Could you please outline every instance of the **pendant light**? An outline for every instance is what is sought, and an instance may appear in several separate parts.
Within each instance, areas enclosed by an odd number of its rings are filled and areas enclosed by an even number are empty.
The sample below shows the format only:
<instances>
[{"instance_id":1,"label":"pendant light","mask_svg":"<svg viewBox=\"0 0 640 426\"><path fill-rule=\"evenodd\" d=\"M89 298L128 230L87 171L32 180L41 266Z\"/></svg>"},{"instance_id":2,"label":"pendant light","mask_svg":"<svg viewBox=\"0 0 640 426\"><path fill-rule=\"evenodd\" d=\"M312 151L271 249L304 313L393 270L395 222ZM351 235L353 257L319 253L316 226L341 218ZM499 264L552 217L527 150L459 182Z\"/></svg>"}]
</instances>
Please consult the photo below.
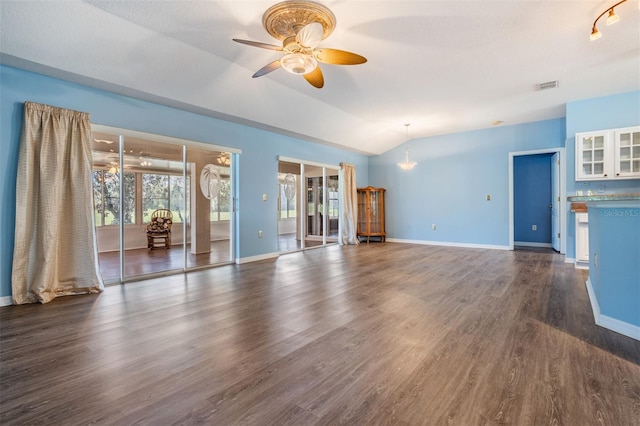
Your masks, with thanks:
<instances>
[{"instance_id":1,"label":"pendant light","mask_svg":"<svg viewBox=\"0 0 640 426\"><path fill-rule=\"evenodd\" d=\"M408 123L404 125L406 129L406 140L407 146L405 152L405 160L406 161L397 163L398 166L403 170L411 170L418 163L409 161L409 153L408 146L409 136L408 131L410 124Z\"/></svg>"}]
</instances>

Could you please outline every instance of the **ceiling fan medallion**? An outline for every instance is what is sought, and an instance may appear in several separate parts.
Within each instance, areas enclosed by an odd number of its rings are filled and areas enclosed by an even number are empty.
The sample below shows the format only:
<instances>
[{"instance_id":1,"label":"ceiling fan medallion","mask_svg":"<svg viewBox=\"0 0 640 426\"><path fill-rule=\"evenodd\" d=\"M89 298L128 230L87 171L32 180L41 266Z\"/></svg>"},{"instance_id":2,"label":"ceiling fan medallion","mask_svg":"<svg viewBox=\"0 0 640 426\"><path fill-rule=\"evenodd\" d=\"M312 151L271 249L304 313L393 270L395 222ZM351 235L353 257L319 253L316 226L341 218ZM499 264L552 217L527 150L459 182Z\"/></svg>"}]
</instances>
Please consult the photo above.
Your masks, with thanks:
<instances>
[{"instance_id":1,"label":"ceiling fan medallion","mask_svg":"<svg viewBox=\"0 0 640 426\"><path fill-rule=\"evenodd\" d=\"M284 1L269 8L263 15L263 25L267 32L273 37L280 40L284 40L297 32L309 23L317 22L321 24L323 29L322 39L324 39L332 33L336 24L336 19L334 15L328 8L321 4L308 1Z\"/></svg>"},{"instance_id":2,"label":"ceiling fan medallion","mask_svg":"<svg viewBox=\"0 0 640 426\"><path fill-rule=\"evenodd\" d=\"M312 85L317 88L322 88L324 84L324 78L318 63L337 65L353 65L365 63L367 59L360 55L342 50L326 48L318 48L319 43L332 33L336 24L336 19L333 13L326 7L321 4L310 1L284 1L269 8L263 15L263 26L270 35L282 42L282 46L254 41L233 38L236 42L256 47L277 51L285 53L282 57L266 65L254 74L254 78L263 76L281 67L292 74L301 75Z\"/></svg>"}]
</instances>

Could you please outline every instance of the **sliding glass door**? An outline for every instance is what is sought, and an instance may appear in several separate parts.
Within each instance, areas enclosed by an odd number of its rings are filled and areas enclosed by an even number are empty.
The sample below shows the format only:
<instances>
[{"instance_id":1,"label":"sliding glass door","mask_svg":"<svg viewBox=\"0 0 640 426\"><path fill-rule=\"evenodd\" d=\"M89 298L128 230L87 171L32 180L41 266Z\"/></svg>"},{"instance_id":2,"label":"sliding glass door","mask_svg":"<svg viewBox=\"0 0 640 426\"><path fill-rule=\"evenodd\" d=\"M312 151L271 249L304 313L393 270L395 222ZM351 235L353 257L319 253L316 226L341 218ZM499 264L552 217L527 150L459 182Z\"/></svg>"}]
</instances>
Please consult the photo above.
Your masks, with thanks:
<instances>
[{"instance_id":1,"label":"sliding glass door","mask_svg":"<svg viewBox=\"0 0 640 426\"><path fill-rule=\"evenodd\" d=\"M339 172L337 168L315 163L289 159L280 158L278 169L279 199L278 206L278 222L279 250L285 252L298 250L337 243L338 239L339 215L340 208L339 201Z\"/></svg>"},{"instance_id":2,"label":"sliding glass door","mask_svg":"<svg viewBox=\"0 0 640 426\"><path fill-rule=\"evenodd\" d=\"M151 135L120 134L103 130L102 126L95 126L93 133L93 157L94 211L100 269L106 283L127 281L152 274L165 274L214 265L233 261L233 201L231 172L233 153L219 148Z\"/></svg>"},{"instance_id":3,"label":"sliding glass door","mask_svg":"<svg viewBox=\"0 0 640 426\"><path fill-rule=\"evenodd\" d=\"M232 258L232 247L231 243L232 229L233 199L232 195L231 168L232 155L228 152L207 150L199 148L187 147L187 180L193 183L190 201L190 224L187 237L188 244L186 262L188 268L197 268L219 263L230 262Z\"/></svg>"}]
</instances>

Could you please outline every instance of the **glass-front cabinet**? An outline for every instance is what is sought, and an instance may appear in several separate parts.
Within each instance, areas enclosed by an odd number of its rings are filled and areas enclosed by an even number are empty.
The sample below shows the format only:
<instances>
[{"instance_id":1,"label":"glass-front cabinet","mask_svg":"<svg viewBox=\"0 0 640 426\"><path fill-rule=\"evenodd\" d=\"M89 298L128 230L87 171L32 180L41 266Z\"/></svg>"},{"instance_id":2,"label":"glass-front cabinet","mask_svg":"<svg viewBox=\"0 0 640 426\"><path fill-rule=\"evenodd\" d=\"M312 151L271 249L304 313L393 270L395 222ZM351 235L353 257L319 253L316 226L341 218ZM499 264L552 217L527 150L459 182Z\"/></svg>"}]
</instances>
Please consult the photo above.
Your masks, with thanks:
<instances>
[{"instance_id":1,"label":"glass-front cabinet","mask_svg":"<svg viewBox=\"0 0 640 426\"><path fill-rule=\"evenodd\" d=\"M607 178L608 172L605 167L606 153L609 143L608 136L608 132L591 132L580 134L576 136L577 151L576 156L578 162L576 170L577 172L577 179L586 179Z\"/></svg>"},{"instance_id":2,"label":"glass-front cabinet","mask_svg":"<svg viewBox=\"0 0 640 426\"><path fill-rule=\"evenodd\" d=\"M380 241L384 242L386 235L385 228L384 199L385 189L381 188L376 188L369 186L369 187L357 189L358 205L358 213L357 234L358 238L362 238L366 237L368 243L371 237L379 237Z\"/></svg>"},{"instance_id":3,"label":"glass-front cabinet","mask_svg":"<svg viewBox=\"0 0 640 426\"><path fill-rule=\"evenodd\" d=\"M640 126L626 128L603 130L576 134L576 180L600 180L640 178Z\"/></svg>"},{"instance_id":4,"label":"glass-front cabinet","mask_svg":"<svg viewBox=\"0 0 640 426\"><path fill-rule=\"evenodd\" d=\"M615 173L616 177L636 177L640 176L640 126L634 128L620 129L615 132Z\"/></svg>"}]
</instances>

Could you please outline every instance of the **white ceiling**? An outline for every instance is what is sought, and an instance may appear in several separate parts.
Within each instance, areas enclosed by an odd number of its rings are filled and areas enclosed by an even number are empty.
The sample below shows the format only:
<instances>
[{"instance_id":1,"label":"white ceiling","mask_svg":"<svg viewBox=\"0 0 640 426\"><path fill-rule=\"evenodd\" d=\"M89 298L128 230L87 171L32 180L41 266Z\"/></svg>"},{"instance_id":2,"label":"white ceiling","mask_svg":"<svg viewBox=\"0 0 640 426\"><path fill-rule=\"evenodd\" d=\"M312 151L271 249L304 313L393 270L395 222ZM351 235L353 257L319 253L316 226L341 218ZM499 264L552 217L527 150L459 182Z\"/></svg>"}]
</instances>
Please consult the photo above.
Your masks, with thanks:
<instances>
[{"instance_id":1,"label":"white ceiling","mask_svg":"<svg viewBox=\"0 0 640 426\"><path fill-rule=\"evenodd\" d=\"M404 123L411 123L410 139L489 127L497 119L507 125L565 116L565 102L640 89L640 15L637 0L630 0L615 9L621 21L609 27L602 18L598 26L604 37L592 43L588 38L594 18L615 1L524 0L372 1L322 0L337 17L337 28L320 46L352 51L368 58L367 64L352 66L322 65L326 87L317 90L303 79L280 69L257 79L250 78L256 70L279 57L282 53L234 43L232 37L278 44L262 27L262 14L277 0L252 1L24 1L0 0L0 50L2 63L221 118L371 154L380 154L406 141ZM559 89L536 91L536 84L559 79Z\"/></svg>"}]
</instances>

